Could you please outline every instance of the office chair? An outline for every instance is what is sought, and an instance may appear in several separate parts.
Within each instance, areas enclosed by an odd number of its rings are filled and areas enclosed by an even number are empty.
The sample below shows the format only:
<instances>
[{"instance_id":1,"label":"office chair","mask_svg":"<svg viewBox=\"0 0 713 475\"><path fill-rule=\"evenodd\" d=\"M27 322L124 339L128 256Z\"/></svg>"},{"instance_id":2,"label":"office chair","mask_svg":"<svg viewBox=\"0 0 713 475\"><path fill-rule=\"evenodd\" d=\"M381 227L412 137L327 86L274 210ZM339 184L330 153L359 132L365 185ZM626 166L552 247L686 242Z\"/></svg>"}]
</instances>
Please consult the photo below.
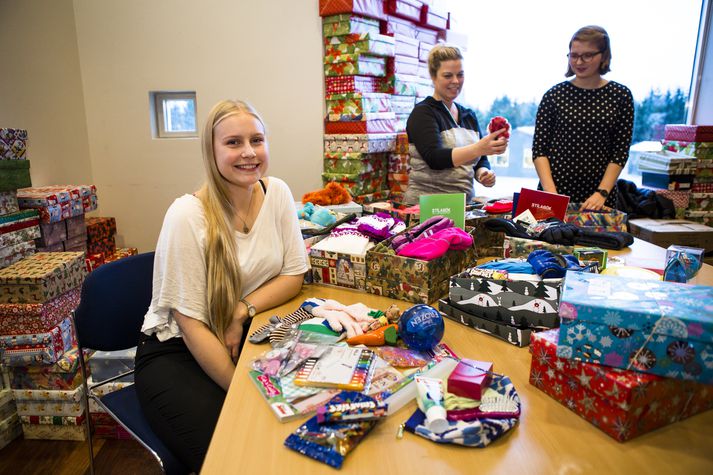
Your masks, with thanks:
<instances>
[{"instance_id":1,"label":"office chair","mask_svg":"<svg viewBox=\"0 0 713 475\"><path fill-rule=\"evenodd\" d=\"M80 356L87 349L106 351L123 350L137 346L144 316L151 301L154 253L150 252L121 259L101 266L89 274L82 287L80 304L73 314ZM153 432L145 419L133 384L100 397L92 393L93 389L133 373L132 370L94 384L88 388L85 357L80 357L86 412L85 422L89 436L90 470L94 475L94 459L89 412L89 399L91 398L125 429L155 457L164 473L171 474L189 472L165 446Z\"/></svg>"}]
</instances>

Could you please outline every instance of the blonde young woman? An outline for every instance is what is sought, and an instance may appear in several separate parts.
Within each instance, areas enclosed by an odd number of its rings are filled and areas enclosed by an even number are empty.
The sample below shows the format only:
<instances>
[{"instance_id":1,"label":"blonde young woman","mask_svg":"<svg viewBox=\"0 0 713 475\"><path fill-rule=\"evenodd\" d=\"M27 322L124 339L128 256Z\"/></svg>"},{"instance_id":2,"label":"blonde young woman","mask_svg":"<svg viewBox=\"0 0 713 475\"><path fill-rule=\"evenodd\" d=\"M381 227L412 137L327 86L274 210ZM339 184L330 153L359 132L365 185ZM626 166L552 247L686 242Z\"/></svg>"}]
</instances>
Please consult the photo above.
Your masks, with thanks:
<instances>
[{"instance_id":1,"label":"blonde young woman","mask_svg":"<svg viewBox=\"0 0 713 475\"><path fill-rule=\"evenodd\" d=\"M209 113L203 133L203 156L207 179L200 191L177 198L167 211L156 248L152 301L144 320L142 339L137 350L135 379L141 405L152 428L165 444L187 467L196 472L200 470L230 382L249 321L253 315L289 300L299 292L307 263L291 192L285 182L275 177L265 177L269 156L264 123L252 107L242 101L221 101Z\"/></svg>"},{"instance_id":2,"label":"blonde young woman","mask_svg":"<svg viewBox=\"0 0 713 475\"><path fill-rule=\"evenodd\" d=\"M474 197L474 180L487 187L492 187L496 180L495 172L491 171L487 155L503 154L509 141L501 135L505 129L484 136L473 111L455 102L461 91L465 80L462 54L457 47L439 44L429 52L428 66L435 93L415 106L408 119L407 126L411 170L408 187L403 199L406 204L417 204L421 195L440 193L465 193L467 202Z\"/></svg>"}]
</instances>

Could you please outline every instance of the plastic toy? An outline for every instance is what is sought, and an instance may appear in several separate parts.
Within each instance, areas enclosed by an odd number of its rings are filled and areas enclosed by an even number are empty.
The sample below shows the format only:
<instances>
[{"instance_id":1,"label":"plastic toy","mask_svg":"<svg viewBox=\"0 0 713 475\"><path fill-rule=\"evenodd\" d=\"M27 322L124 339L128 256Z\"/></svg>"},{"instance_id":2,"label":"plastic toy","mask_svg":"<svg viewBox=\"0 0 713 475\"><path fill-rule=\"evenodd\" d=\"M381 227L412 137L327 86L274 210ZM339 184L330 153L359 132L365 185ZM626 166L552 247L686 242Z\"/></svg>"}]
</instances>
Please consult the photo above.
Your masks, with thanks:
<instances>
[{"instance_id":1,"label":"plastic toy","mask_svg":"<svg viewBox=\"0 0 713 475\"><path fill-rule=\"evenodd\" d=\"M444 333L444 323L441 314L434 308L425 304L418 304L406 310L400 317L398 326L399 336L406 344L410 348L419 351L426 351L430 350L440 342Z\"/></svg>"}]
</instances>

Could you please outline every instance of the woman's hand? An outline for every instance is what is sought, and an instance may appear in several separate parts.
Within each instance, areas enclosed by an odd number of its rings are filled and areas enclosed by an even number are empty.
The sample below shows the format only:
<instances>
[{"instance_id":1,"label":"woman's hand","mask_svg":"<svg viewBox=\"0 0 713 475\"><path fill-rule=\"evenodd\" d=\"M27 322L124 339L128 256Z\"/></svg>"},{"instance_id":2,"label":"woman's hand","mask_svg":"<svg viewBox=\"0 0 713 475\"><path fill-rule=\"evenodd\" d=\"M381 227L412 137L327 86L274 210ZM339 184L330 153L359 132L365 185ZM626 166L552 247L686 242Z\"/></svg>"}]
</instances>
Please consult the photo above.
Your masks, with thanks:
<instances>
[{"instance_id":1,"label":"woman's hand","mask_svg":"<svg viewBox=\"0 0 713 475\"><path fill-rule=\"evenodd\" d=\"M596 211L602 209L606 200L599 192L595 192L586 200L582 204L579 211L590 210L594 210Z\"/></svg>"},{"instance_id":2,"label":"woman's hand","mask_svg":"<svg viewBox=\"0 0 713 475\"><path fill-rule=\"evenodd\" d=\"M239 304L237 308L230 324L226 330L224 336L225 345L233 362L236 363L239 356L239 348L243 333L243 325L247 318L247 310L244 304Z\"/></svg>"},{"instance_id":3,"label":"woman's hand","mask_svg":"<svg viewBox=\"0 0 713 475\"><path fill-rule=\"evenodd\" d=\"M499 155L505 152L509 141L507 138L500 136L507 131L503 128L493 132L481 139L478 143L480 147L481 151L480 155Z\"/></svg>"},{"instance_id":4,"label":"woman's hand","mask_svg":"<svg viewBox=\"0 0 713 475\"><path fill-rule=\"evenodd\" d=\"M496 179L495 172L484 167L476 169L476 174L475 176L477 181L484 186L489 187L494 186Z\"/></svg>"}]
</instances>

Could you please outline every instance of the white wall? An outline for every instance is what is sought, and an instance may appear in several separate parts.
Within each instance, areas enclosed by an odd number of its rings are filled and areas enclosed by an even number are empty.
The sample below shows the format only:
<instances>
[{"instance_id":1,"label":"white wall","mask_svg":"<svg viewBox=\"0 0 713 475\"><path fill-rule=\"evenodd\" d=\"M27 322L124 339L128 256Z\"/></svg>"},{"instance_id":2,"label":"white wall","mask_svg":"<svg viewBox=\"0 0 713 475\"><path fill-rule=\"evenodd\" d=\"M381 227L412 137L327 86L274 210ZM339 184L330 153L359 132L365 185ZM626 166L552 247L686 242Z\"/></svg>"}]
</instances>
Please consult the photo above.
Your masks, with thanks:
<instances>
[{"instance_id":1,"label":"white wall","mask_svg":"<svg viewBox=\"0 0 713 475\"><path fill-rule=\"evenodd\" d=\"M0 0L0 44L2 48L0 63L0 127L28 129L28 157L30 161L32 184L38 186L59 183L92 183L92 165L90 159L73 8L71 1Z\"/></svg>"}]
</instances>

